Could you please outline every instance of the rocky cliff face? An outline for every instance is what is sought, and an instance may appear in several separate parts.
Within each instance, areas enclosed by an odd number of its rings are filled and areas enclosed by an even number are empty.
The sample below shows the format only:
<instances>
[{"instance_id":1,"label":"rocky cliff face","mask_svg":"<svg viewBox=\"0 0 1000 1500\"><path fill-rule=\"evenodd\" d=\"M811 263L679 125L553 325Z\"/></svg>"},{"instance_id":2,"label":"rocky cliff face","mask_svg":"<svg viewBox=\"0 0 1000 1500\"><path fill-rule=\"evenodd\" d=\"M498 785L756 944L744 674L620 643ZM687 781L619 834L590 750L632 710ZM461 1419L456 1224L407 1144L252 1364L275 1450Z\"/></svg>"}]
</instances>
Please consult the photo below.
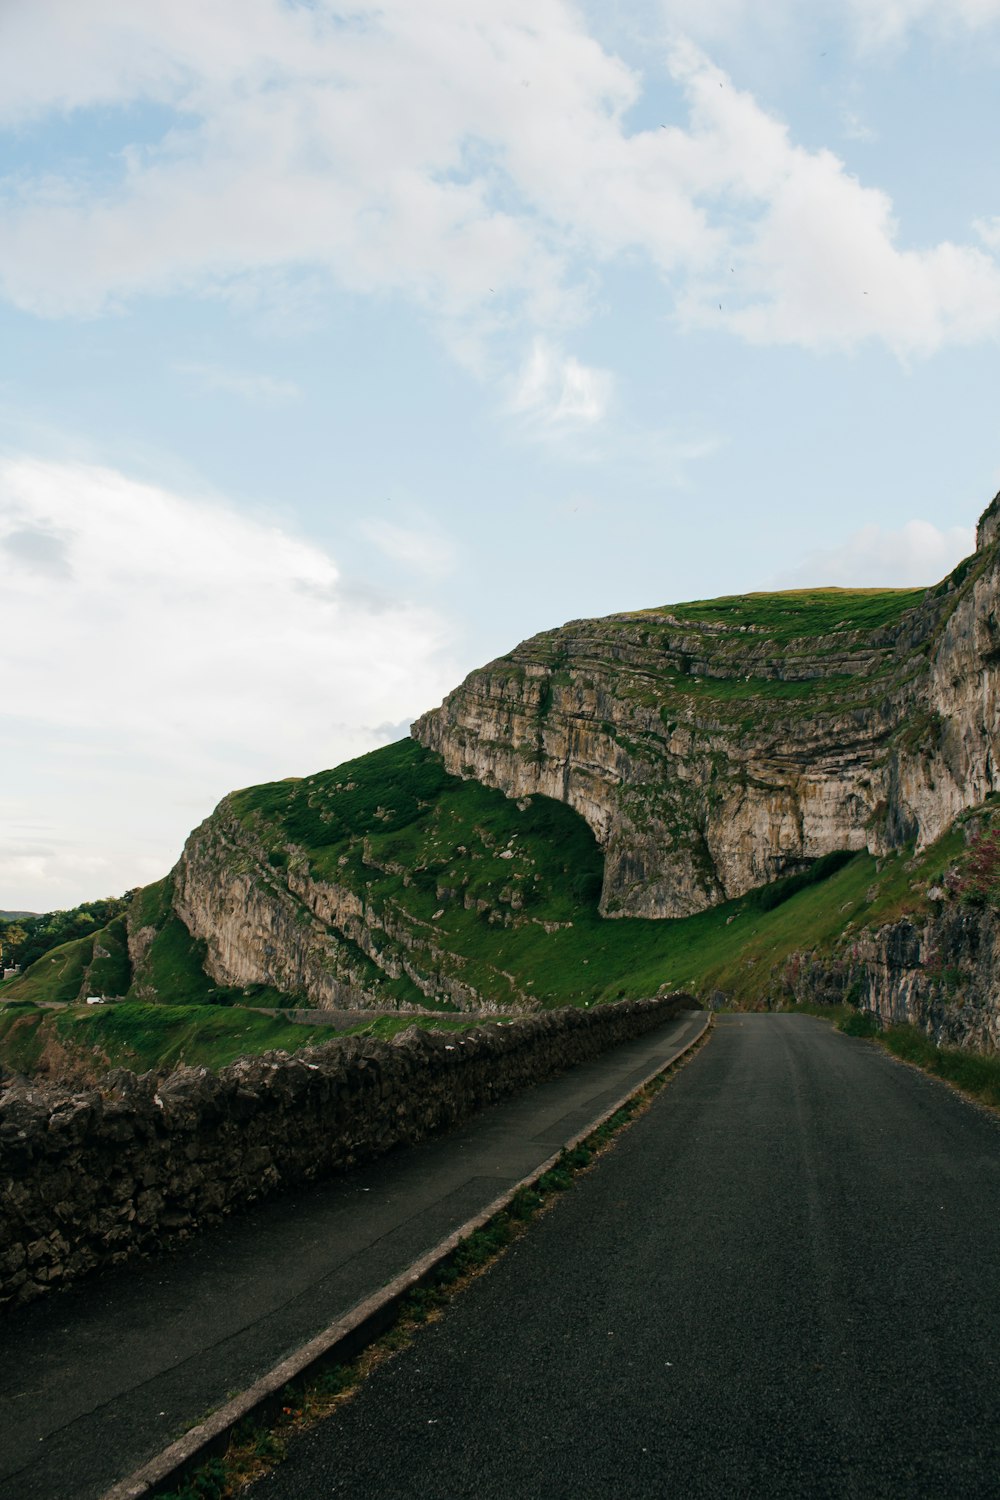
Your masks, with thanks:
<instances>
[{"instance_id":1,"label":"rocky cliff face","mask_svg":"<svg viewBox=\"0 0 1000 1500\"><path fill-rule=\"evenodd\" d=\"M317 1006L349 1008L363 1003L347 954L333 940L319 913L320 909L348 936L367 932L362 904L356 894L333 885L313 891L305 871L291 872L286 882L267 863L266 854L224 804L190 836L174 873L174 909L190 932L206 941L205 969L218 983L236 987L264 982L292 994L302 994Z\"/></svg>"},{"instance_id":2,"label":"rocky cliff face","mask_svg":"<svg viewBox=\"0 0 1000 1500\"><path fill-rule=\"evenodd\" d=\"M877 1016L882 1027L914 1025L943 1046L955 1046L987 1052L1000 1052L1000 928L995 911L973 909L948 903L930 918L901 920L862 934L842 945L838 957L796 954L775 977L774 992L796 1002L849 1003Z\"/></svg>"},{"instance_id":3,"label":"rocky cliff face","mask_svg":"<svg viewBox=\"0 0 1000 1500\"><path fill-rule=\"evenodd\" d=\"M448 965L427 960L426 941L434 941L433 928L425 933L399 909L365 901L359 891L335 880L313 878L307 858L296 859L282 872L268 865L267 850L225 803L189 839L174 874L174 909L190 932L206 942L205 970L218 984L235 987L263 983L290 994L302 996L317 1007L350 1009L378 1003L393 1008L449 1002L461 1009L490 1010L489 1000L442 969ZM411 993L391 987L399 979L410 980Z\"/></svg>"},{"instance_id":4,"label":"rocky cliff face","mask_svg":"<svg viewBox=\"0 0 1000 1500\"><path fill-rule=\"evenodd\" d=\"M688 917L813 867L817 858L840 851L887 855L906 846L932 848L960 814L984 802L999 785L1000 496L980 521L977 552L940 585L927 591L815 591L748 596L581 621L536 637L478 672L413 726L413 740L316 776L233 793L190 838L174 876L156 984L185 939L216 986L269 986L317 1005L527 1010L558 1003L587 1004L656 990L663 976L712 971L707 948L695 959L668 924L634 919ZM933 1019L941 998L930 957L937 937L865 936L871 950L847 960L824 928L824 964L864 990L863 1003ZM136 993L154 954L141 956L145 917L129 920ZM993 974L966 954L944 969L973 976L969 996ZM994 1036L967 1008L962 1026L970 1041ZM920 949L905 978L898 952ZM717 915L727 936L737 913Z\"/></svg>"},{"instance_id":5,"label":"rocky cliff face","mask_svg":"<svg viewBox=\"0 0 1000 1500\"><path fill-rule=\"evenodd\" d=\"M536 1009L543 1002L540 976L515 957L542 934L573 928L570 885L583 871L592 888L599 886L600 855L586 825L562 805L511 803L496 792L451 778L436 758L407 740L333 771L233 794L190 836L173 875L173 911L193 938L205 944L204 967L216 984L232 988L263 984L323 1007L436 1007L480 1011Z\"/></svg>"},{"instance_id":6,"label":"rocky cliff face","mask_svg":"<svg viewBox=\"0 0 1000 1500\"><path fill-rule=\"evenodd\" d=\"M835 590L751 596L576 622L535 637L469 677L445 702L413 725L414 738L441 755L448 770L520 797L537 792L566 802L586 818L606 856L601 910L608 916L683 917L791 872L834 850L886 851L914 839L921 848L939 836L960 812L1000 786L998 690L1000 651L1000 495L980 520L977 552L934 590L869 594Z\"/></svg>"}]
</instances>

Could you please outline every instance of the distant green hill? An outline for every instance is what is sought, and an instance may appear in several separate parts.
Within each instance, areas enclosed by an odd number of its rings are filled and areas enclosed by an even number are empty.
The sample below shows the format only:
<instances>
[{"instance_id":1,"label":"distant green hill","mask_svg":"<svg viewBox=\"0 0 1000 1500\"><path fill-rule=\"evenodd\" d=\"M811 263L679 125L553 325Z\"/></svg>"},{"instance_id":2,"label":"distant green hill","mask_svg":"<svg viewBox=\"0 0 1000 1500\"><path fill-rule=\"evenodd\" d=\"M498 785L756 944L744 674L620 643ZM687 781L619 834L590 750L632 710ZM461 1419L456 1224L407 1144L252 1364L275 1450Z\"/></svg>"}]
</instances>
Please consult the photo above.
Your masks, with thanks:
<instances>
[{"instance_id":1,"label":"distant green hill","mask_svg":"<svg viewBox=\"0 0 1000 1500\"><path fill-rule=\"evenodd\" d=\"M27 968L46 952L80 937L91 936L126 910L132 893L120 897L108 897L83 903L74 908L43 913L0 913L0 947L5 965L15 964Z\"/></svg>"}]
</instances>

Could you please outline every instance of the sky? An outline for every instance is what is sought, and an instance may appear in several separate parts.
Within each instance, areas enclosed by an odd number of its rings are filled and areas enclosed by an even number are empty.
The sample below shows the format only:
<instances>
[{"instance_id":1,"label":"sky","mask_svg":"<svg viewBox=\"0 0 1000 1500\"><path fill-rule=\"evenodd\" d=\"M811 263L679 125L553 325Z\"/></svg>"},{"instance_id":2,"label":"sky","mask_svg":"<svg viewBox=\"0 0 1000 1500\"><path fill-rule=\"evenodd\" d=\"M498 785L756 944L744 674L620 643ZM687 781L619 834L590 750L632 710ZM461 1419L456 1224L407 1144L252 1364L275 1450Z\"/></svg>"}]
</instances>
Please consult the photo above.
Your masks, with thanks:
<instances>
[{"instance_id":1,"label":"sky","mask_svg":"<svg viewBox=\"0 0 1000 1500\"><path fill-rule=\"evenodd\" d=\"M975 519L1000 486L1000 160L996 154L1000 0L522 0L354 0L1 0L0 22L0 909L54 910L160 878L176 860L186 835L231 788L321 770L394 739L475 667L564 620L744 591L815 585L931 585L972 549Z\"/></svg>"}]
</instances>

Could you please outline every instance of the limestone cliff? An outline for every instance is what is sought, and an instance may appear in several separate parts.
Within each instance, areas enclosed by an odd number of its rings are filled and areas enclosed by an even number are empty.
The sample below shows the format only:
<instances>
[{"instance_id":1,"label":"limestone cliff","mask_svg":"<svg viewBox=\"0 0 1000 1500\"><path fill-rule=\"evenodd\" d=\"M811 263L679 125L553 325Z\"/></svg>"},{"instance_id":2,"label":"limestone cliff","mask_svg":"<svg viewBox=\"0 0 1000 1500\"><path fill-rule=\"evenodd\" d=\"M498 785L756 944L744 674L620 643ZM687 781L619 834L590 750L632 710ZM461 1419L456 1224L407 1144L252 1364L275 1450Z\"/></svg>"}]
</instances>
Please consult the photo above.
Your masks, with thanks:
<instances>
[{"instance_id":1,"label":"limestone cliff","mask_svg":"<svg viewBox=\"0 0 1000 1500\"><path fill-rule=\"evenodd\" d=\"M233 794L190 836L173 875L173 911L193 938L205 945L204 967L215 983L231 988L263 984L323 1007L433 1007L481 1011L536 1009L541 1002L540 971L512 962L516 951L539 936L573 926L572 913L580 915L581 873L592 897L599 887L600 855L586 825L567 808L539 803L512 804L496 792L449 777L437 758L405 740L333 771ZM548 998L566 1003L564 990Z\"/></svg>"},{"instance_id":2,"label":"limestone cliff","mask_svg":"<svg viewBox=\"0 0 1000 1500\"><path fill-rule=\"evenodd\" d=\"M566 802L586 818L606 856L601 909L606 916L682 917L735 897L835 850L887 851L915 839L918 849L934 841L963 809L978 803L997 787L1000 555L1000 495L980 520L977 552L934 590L895 592L824 590L740 597L575 622L535 637L477 672L412 727L415 738L441 755L448 770L520 798L537 792Z\"/></svg>"},{"instance_id":3,"label":"limestone cliff","mask_svg":"<svg viewBox=\"0 0 1000 1500\"><path fill-rule=\"evenodd\" d=\"M799 1003L850 1004L875 1016L882 1027L913 1025L942 1045L968 1048L988 1053L1000 1052L1000 925L995 911L945 903L932 916L906 917L880 928L862 932L840 945L837 954L795 953L773 977L773 995Z\"/></svg>"},{"instance_id":4,"label":"limestone cliff","mask_svg":"<svg viewBox=\"0 0 1000 1500\"><path fill-rule=\"evenodd\" d=\"M235 792L191 835L172 878L140 893L127 916L133 998L230 1002L249 988L302 998L313 1006L516 1010L651 995L666 984L758 1004L780 984L788 954L803 950L802 972L845 974L865 1005L891 1007L937 1026L933 953L952 939L926 935L927 911L909 923L919 938L875 931L907 920L962 851L965 811L984 804L997 786L1000 506L999 496L980 522L977 552L929 591L823 590L739 597L576 622L539 636L479 671L414 726L412 738L330 771ZM996 1030L975 1020L975 996L990 989L993 971L968 951L952 965L971 1001L955 1030L989 1042Z\"/></svg>"}]
</instances>

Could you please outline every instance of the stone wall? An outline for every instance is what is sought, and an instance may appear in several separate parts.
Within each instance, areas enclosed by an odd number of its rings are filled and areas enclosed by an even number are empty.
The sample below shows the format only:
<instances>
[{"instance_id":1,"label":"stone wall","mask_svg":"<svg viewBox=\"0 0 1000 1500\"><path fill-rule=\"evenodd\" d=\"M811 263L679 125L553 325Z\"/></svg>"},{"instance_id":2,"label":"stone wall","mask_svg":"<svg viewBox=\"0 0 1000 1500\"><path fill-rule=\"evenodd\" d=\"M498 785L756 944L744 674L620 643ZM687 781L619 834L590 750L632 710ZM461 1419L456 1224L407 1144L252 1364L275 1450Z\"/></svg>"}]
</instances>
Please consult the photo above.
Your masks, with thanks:
<instances>
[{"instance_id":1,"label":"stone wall","mask_svg":"<svg viewBox=\"0 0 1000 1500\"><path fill-rule=\"evenodd\" d=\"M267 1194L331 1174L451 1126L487 1104L656 1027L694 1004L687 995L580 1010L565 1009L458 1033L431 1033L412 1027L388 1044L352 1040L336 1041L292 1055L278 1052L239 1061L217 1072L184 1067L161 1080L120 1070L108 1075L100 1088L78 1091L9 1078L0 1098L0 1307L32 1299L77 1277L182 1238Z\"/></svg>"}]
</instances>

